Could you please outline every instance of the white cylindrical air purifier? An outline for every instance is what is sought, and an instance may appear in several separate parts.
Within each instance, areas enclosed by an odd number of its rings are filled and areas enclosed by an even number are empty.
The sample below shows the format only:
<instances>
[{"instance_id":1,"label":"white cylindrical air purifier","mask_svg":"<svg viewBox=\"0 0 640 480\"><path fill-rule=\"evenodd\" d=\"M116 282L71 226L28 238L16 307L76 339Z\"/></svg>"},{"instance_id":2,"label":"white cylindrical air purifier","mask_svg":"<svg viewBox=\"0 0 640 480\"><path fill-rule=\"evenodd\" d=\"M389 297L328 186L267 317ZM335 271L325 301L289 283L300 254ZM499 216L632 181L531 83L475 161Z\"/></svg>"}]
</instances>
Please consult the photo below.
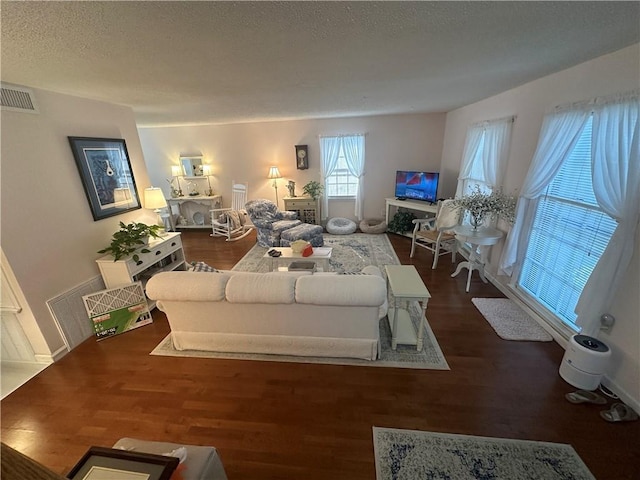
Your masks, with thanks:
<instances>
[{"instance_id":1,"label":"white cylindrical air purifier","mask_svg":"<svg viewBox=\"0 0 640 480\"><path fill-rule=\"evenodd\" d=\"M597 389L604 374L611 355L611 351L606 344L595 338L583 335L573 335L568 345L559 370L560 376L568 383L578 388L591 391Z\"/></svg>"}]
</instances>

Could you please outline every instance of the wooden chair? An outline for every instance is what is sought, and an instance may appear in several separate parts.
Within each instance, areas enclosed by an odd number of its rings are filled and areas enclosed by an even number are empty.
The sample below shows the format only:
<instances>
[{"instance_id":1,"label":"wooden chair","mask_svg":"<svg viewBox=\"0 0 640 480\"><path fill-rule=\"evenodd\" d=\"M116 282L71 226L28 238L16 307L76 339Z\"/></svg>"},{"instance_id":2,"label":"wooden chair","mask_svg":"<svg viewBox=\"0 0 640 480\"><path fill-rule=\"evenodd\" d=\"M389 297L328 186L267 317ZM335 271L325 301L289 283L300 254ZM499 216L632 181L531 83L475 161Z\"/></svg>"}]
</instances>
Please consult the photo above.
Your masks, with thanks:
<instances>
[{"instance_id":1,"label":"wooden chair","mask_svg":"<svg viewBox=\"0 0 640 480\"><path fill-rule=\"evenodd\" d=\"M212 230L211 236L222 236L226 237L226 241L236 241L247 236L254 228L245 209L245 205L247 201L248 189L248 183L234 182L232 184L232 192L231 207L210 210Z\"/></svg>"},{"instance_id":2,"label":"wooden chair","mask_svg":"<svg viewBox=\"0 0 640 480\"><path fill-rule=\"evenodd\" d=\"M436 269L439 256L452 253L452 263L455 263L455 257L457 249L457 242L453 231L451 230L460 222L460 209L453 205L453 200L449 200L439 201L437 207L436 216L434 217L413 220L414 228L412 235L412 241L410 257L414 256L416 246L424 248L430 251L434 254L432 269Z\"/></svg>"}]
</instances>

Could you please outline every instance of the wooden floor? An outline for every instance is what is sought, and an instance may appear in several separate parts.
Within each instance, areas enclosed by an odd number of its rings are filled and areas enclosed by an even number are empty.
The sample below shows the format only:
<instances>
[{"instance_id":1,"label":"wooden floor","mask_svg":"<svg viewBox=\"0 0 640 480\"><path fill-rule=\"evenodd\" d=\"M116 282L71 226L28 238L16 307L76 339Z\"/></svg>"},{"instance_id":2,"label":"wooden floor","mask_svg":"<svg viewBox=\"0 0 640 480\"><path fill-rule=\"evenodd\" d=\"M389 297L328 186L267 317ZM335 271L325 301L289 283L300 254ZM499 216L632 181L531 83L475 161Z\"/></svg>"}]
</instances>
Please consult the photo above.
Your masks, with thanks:
<instances>
[{"instance_id":1,"label":"wooden floor","mask_svg":"<svg viewBox=\"0 0 640 480\"><path fill-rule=\"evenodd\" d=\"M427 316L451 369L444 371L160 357L147 355L170 331L162 313L155 311L153 324L101 342L89 339L1 402L1 441L60 473L66 473L91 445L111 446L121 437L217 446L230 479L326 479L371 480L375 478L372 426L567 443L573 446L597 479L640 479L640 422L609 424L598 416L602 406L569 404L563 394L575 390L557 375L564 350L554 342L519 342L500 340L471 303L471 297L502 297L495 287L483 284L475 273L470 293L465 292L466 275L450 278L453 267L445 256L436 270L431 271L431 253L421 249L411 262L409 258L410 240L393 234L389 236L402 263L414 263L432 294ZM219 268L231 268L255 243L255 235L235 243L210 238L207 231L187 231L183 236L187 258L206 262Z\"/></svg>"}]
</instances>

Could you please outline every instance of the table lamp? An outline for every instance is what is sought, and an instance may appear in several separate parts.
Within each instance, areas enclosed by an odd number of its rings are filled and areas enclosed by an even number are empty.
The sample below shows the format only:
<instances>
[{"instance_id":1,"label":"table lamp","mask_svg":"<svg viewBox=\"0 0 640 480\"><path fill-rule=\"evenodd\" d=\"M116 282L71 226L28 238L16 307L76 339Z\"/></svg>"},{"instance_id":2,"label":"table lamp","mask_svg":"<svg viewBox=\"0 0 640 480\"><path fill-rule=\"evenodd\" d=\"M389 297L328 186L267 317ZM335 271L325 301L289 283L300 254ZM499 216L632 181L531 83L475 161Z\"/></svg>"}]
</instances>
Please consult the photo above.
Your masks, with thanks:
<instances>
[{"instance_id":1,"label":"table lamp","mask_svg":"<svg viewBox=\"0 0 640 480\"><path fill-rule=\"evenodd\" d=\"M277 183L277 179L282 178L282 177L277 166L271 166L269 170L268 177L269 179L273 179L272 187L273 186L275 190L276 201L276 205L278 205Z\"/></svg>"},{"instance_id":2,"label":"table lamp","mask_svg":"<svg viewBox=\"0 0 640 480\"><path fill-rule=\"evenodd\" d=\"M161 209L167 207L167 203L164 197L164 195L161 189L153 186L144 190L144 200L145 208L153 210L158 216L159 224L164 226L165 223L161 215Z\"/></svg>"},{"instance_id":3,"label":"table lamp","mask_svg":"<svg viewBox=\"0 0 640 480\"><path fill-rule=\"evenodd\" d=\"M210 165L203 165L203 175L207 176L208 186L208 190L206 193L207 196L213 196L213 191L211 186L210 179L209 177L212 176L212 172L211 167Z\"/></svg>"},{"instance_id":4,"label":"table lamp","mask_svg":"<svg viewBox=\"0 0 640 480\"><path fill-rule=\"evenodd\" d=\"M177 165L173 165L172 167L171 165L172 175L175 179L176 178L178 185L178 197L182 197L183 196L183 192L182 192L179 178L183 175L182 168L182 167Z\"/></svg>"}]
</instances>

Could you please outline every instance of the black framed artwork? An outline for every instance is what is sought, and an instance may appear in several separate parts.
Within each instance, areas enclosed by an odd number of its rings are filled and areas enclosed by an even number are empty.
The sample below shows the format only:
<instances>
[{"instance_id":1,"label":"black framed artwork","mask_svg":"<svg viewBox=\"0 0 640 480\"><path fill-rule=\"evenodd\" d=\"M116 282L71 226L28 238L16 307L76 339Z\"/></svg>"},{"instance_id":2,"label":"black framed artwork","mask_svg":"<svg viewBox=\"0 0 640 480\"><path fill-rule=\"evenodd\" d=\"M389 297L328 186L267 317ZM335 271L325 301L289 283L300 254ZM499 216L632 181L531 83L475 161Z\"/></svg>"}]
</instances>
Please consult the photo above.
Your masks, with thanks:
<instances>
[{"instance_id":1,"label":"black framed artwork","mask_svg":"<svg viewBox=\"0 0 640 480\"><path fill-rule=\"evenodd\" d=\"M179 464L179 458L173 457L92 446L66 476L69 480L169 480L172 474Z\"/></svg>"},{"instance_id":2,"label":"black framed artwork","mask_svg":"<svg viewBox=\"0 0 640 480\"><path fill-rule=\"evenodd\" d=\"M296 163L297 169L302 170L309 168L308 159L308 145L295 145L296 155Z\"/></svg>"},{"instance_id":3,"label":"black framed artwork","mask_svg":"<svg viewBox=\"0 0 640 480\"><path fill-rule=\"evenodd\" d=\"M123 139L113 139L82 137L68 137L75 160L92 213L94 221L141 208L140 202L125 142Z\"/></svg>"}]
</instances>

